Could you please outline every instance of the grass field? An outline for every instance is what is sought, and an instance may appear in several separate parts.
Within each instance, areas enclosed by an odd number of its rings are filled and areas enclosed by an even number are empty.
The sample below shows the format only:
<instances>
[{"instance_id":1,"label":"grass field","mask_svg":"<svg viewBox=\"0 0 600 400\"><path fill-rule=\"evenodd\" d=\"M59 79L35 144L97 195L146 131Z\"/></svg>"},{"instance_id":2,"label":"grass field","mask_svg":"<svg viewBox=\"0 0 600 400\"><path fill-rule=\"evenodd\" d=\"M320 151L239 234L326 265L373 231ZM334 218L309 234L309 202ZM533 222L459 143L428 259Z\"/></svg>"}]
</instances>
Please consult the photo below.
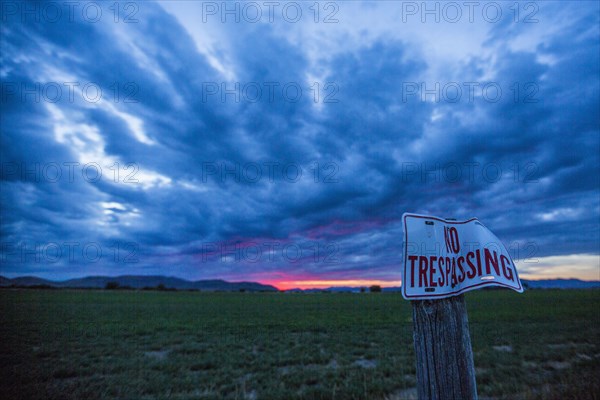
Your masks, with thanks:
<instances>
[{"instance_id":1,"label":"grass field","mask_svg":"<svg viewBox=\"0 0 600 400\"><path fill-rule=\"evenodd\" d=\"M415 378L411 307L399 294L319 294L32 290L0 290L0 398L7 399L322 399L401 399L414 397ZM600 291L529 291L523 294L499 290L466 294L477 376L480 398L533 399L600 399Z\"/></svg>"}]
</instances>

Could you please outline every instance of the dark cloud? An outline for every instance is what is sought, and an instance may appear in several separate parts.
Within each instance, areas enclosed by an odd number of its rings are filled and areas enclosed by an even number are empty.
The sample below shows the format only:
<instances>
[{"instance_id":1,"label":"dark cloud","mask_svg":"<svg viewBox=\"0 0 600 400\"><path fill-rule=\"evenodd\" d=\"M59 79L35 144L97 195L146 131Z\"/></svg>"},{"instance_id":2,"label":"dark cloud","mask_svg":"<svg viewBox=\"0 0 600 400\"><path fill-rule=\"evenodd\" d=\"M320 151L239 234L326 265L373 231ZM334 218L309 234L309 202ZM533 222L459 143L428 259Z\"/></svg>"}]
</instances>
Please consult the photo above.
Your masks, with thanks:
<instances>
[{"instance_id":1,"label":"dark cloud","mask_svg":"<svg viewBox=\"0 0 600 400\"><path fill-rule=\"evenodd\" d=\"M426 81L431 67L407 42L383 37L341 50L316 62L330 86L333 103L315 103L308 74L316 67L301 43L291 41L264 24L241 24L227 30L220 45L227 50L227 61L239 85L256 84L263 92L259 100L207 94L207 88L236 87L204 56L178 20L153 3L142 3L137 23L124 28L107 20L94 24L82 20L35 24L10 15L2 29L2 223L3 260L1 273L73 276L100 273L162 273L192 277L255 277L266 281L291 276L342 278L399 279L402 212L411 211L458 218L477 216L507 243L535 243L537 256L598 253L598 189L600 106L598 15L585 9L575 9L580 15L532 52L512 50L506 41L524 33L505 20L493 28L486 44L495 49L494 56L473 57L447 76L459 76L463 82L501 86L499 101L488 101L479 94L470 102L465 92L459 101L424 101L418 96L407 96L408 85L425 82L430 89L436 82ZM72 102L66 95L65 80L102 87L103 102L85 101L77 91ZM62 86L63 96L56 103L20 93L21 88L48 87L53 82ZM64 254L69 242L79 243L73 259L45 254L38 261L30 250L57 243ZM81 165L95 162L102 170L102 180L82 176ZM303 88L299 100L291 102L280 89L288 83ZM62 178L52 181L50 163L61 165ZM102 248L99 260L80 251ZM258 262L244 251L262 249ZM77 163L72 179L64 163ZM270 99L265 84L277 84Z\"/></svg>"}]
</instances>

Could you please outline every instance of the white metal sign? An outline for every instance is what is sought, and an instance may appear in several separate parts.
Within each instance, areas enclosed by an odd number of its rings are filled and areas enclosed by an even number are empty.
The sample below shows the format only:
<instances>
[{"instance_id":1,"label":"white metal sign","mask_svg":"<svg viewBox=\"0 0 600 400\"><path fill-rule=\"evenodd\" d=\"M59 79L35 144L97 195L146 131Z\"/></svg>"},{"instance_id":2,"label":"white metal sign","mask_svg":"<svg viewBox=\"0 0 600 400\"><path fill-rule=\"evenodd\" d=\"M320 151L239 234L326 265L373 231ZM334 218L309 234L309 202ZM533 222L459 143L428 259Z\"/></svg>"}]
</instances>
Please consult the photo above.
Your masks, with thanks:
<instances>
[{"instance_id":1,"label":"white metal sign","mask_svg":"<svg viewBox=\"0 0 600 400\"><path fill-rule=\"evenodd\" d=\"M405 213L403 217L404 231L404 268L402 280L402 289L403 297L408 300L437 299L448 297L487 286L501 286L523 293L523 288L517 273L516 267L506 248L495 235L475 218L463 221L448 220L436 217Z\"/></svg>"}]
</instances>

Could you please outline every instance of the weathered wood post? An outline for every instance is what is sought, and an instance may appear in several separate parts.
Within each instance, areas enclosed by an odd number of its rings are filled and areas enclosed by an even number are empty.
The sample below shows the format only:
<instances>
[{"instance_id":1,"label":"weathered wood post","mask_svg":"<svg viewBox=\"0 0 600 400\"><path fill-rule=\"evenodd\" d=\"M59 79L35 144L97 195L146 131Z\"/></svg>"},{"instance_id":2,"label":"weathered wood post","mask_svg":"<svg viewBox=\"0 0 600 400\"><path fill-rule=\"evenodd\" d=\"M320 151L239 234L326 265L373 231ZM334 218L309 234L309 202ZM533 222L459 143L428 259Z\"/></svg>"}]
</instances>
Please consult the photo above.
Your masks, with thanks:
<instances>
[{"instance_id":1,"label":"weathered wood post","mask_svg":"<svg viewBox=\"0 0 600 400\"><path fill-rule=\"evenodd\" d=\"M494 234L475 218L461 221L411 213L403 213L404 235L404 267L402 275L402 293L404 298L411 301L413 309L413 335L416 357L416 371L419 400L477 400L475 372L464 292L490 286L508 287L520 293L524 291L514 264L507 249Z\"/></svg>"},{"instance_id":2,"label":"weathered wood post","mask_svg":"<svg viewBox=\"0 0 600 400\"><path fill-rule=\"evenodd\" d=\"M476 380L465 299L463 295L453 297L437 300L424 300L412 301L413 313L413 335L416 357L416 371L418 396L420 400L477 400Z\"/></svg>"}]
</instances>

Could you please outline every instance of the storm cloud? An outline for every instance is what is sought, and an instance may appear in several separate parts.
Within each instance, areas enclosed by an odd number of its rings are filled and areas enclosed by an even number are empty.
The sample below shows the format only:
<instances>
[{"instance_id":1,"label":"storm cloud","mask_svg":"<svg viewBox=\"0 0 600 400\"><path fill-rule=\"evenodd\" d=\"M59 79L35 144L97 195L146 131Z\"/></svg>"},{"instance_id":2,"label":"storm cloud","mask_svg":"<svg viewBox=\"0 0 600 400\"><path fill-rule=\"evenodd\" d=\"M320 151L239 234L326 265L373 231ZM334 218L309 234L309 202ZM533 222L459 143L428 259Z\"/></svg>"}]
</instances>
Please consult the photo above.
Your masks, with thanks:
<instances>
[{"instance_id":1,"label":"storm cloud","mask_svg":"<svg viewBox=\"0 0 600 400\"><path fill-rule=\"evenodd\" d=\"M36 2L6 2L2 9L1 231L3 276L36 275L55 279L98 274L164 274L193 279L214 278L257 280L269 283L317 280L369 280L396 283L400 281L403 212L414 212L461 219L475 216L492 229L521 262L559 256L588 257L588 280L599 277L600 38L597 2L541 2L530 22L523 19L533 11L528 9L517 16L506 6L497 20L475 12L473 22L463 19L453 24L443 12L439 22L399 2L339 3L315 16L305 3L296 3L304 13L297 21L279 9L252 22L243 5L224 15L219 2L139 3L116 14L109 3L81 3L72 14L59 2L60 18ZM535 275L536 267L523 262L519 266ZM563 267L555 276L570 275Z\"/></svg>"}]
</instances>

